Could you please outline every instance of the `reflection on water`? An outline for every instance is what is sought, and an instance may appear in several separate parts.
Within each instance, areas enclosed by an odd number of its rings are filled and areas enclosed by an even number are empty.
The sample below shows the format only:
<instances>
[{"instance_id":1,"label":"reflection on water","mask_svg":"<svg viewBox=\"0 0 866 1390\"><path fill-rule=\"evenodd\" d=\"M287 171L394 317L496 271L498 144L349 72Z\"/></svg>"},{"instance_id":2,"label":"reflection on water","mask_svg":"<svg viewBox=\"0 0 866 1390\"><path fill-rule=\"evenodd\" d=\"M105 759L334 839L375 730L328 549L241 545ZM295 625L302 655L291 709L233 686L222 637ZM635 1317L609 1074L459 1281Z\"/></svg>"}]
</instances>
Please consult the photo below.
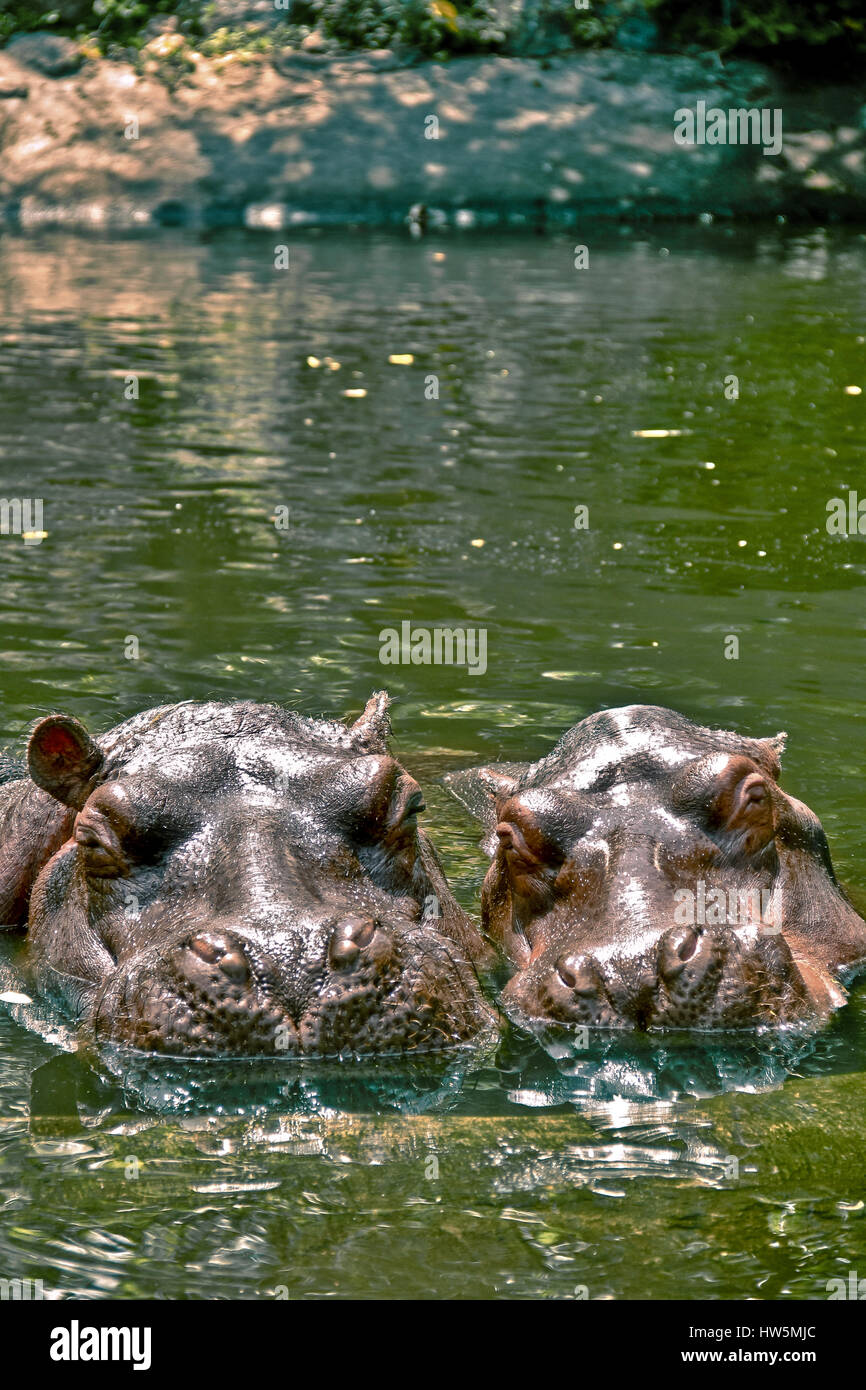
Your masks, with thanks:
<instances>
[{"instance_id":1,"label":"reflection on water","mask_svg":"<svg viewBox=\"0 0 866 1390\"><path fill-rule=\"evenodd\" d=\"M39 545L0 535L3 740L17 746L36 713L63 708L102 729L152 703L191 697L276 699L307 712L346 714L386 682L394 695L398 752L424 786L433 836L463 903L474 906L483 869L475 828L437 779L477 758L536 759L575 720L599 706L649 699L754 735L789 730L785 785L822 815L841 877L863 892L862 538L828 535L826 502L858 486L864 389L866 273L859 234L656 229L608 232L579 274L566 240L510 237L409 241L361 234L299 238L289 274L275 273L267 238L0 239L0 495L43 498L46 537ZM579 1297L825 1297L827 1279L866 1264L865 993L816 1038L592 1037L584 1050L512 1030L496 1047L403 1063L196 1067L72 1051L76 1039L32 1005L0 1006L0 1277L40 1277L54 1294L98 1297ZM486 628L489 670L379 665L379 631L405 621ZM589 507L589 530L574 528L577 506ZM728 635L739 637L739 659L725 659Z\"/></svg>"},{"instance_id":2,"label":"reflection on water","mask_svg":"<svg viewBox=\"0 0 866 1390\"><path fill-rule=\"evenodd\" d=\"M540 1090L519 1089L514 1096L523 1104L546 1105L564 1103L675 1100L685 1097L706 1097L732 1090L763 1092L781 1084L791 1071L802 1066L816 1051L822 1055L826 1047L826 1040L792 1031L713 1035L661 1033L640 1036L601 1030L570 1029L563 1026L534 1029L539 1042L557 1066L548 1087Z\"/></svg>"},{"instance_id":3,"label":"reflection on water","mask_svg":"<svg viewBox=\"0 0 866 1390\"><path fill-rule=\"evenodd\" d=\"M73 1055L54 1054L7 1023L2 1044L18 1058L18 1074L2 1081L5 1184L0 1246L3 1266L44 1281L56 1296L389 1297L396 1283L407 1297L575 1297L585 1285L591 1297L821 1297L827 1280L863 1252L862 1076L842 1070L847 1052L837 1039L805 1073L765 1093L734 1090L713 1098L578 1098L553 1082L553 1064L528 1055L527 1044L441 1088L431 1111L417 1104L424 1081L368 1067L363 1082L312 1068L267 1098L252 1076L244 1114L236 1108L243 1079L225 1089L225 1105L197 1103L197 1081L186 1078L187 1109L161 1115L142 1108L136 1095ZM153 1068L148 1102L157 1101Z\"/></svg>"}]
</instances>

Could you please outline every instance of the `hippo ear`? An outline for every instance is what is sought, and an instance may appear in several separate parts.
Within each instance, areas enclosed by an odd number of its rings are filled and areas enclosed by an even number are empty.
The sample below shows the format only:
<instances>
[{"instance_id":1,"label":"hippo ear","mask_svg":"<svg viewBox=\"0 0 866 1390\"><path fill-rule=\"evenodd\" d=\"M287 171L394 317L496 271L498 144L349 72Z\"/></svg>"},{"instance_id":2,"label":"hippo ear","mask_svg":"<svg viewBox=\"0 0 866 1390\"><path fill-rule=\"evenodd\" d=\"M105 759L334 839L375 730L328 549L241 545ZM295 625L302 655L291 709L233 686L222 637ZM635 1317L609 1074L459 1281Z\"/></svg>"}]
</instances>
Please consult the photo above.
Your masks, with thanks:
<instances>
[{"instance_id":1,"label":"hippo ear","mask_svg":"<svg viewBox=\"0 0 866 1390\"><path fill-rule=\"evenodd\" d=\"M483 826L488 835L497 823L497 803L514 794L531 765L510 763L491 765L447 774L443 779L443 783L449 790ZM493 852L493 842L486 837L483 845L489 854Z\"/></svg>"},{"instance_id":2,"label":"hippo ear","mask_svg":"<svg viewBox=\"0 0 866 1390\"><path fill-rule=\"evenodd\" d=\"M776 781L780 775L781 765L781 756L784 752L787 738L787 732L781 732L771 738L757 740L763 756L759 755L755 759L760 765L764 765L772 778Z\"/></svg>"},{"instance_id":3,"label":"hippo ear","mask_svg":"<svg viewBox=\"0 0 866 1390\"><path fill-rule=\"evenodd\" d=\"M27 752L28 770L33 781L63 804L79 809L83 806L93 787L104 756L83 725L71 716L53 715L40 720L31 734Z\"/></svg>"},{"instance_id":4,"label":"hippo ear","mask_svg":"<svg viewBox=\"0 0 866 1390\"><path fill-rule=\"evenodd\" d=\"M368 701L362 714L349 728L353 744L365 751L387 753L392 730L389 716L390 696L383 690L372 695Z\"/></svg>"}]
</instances>

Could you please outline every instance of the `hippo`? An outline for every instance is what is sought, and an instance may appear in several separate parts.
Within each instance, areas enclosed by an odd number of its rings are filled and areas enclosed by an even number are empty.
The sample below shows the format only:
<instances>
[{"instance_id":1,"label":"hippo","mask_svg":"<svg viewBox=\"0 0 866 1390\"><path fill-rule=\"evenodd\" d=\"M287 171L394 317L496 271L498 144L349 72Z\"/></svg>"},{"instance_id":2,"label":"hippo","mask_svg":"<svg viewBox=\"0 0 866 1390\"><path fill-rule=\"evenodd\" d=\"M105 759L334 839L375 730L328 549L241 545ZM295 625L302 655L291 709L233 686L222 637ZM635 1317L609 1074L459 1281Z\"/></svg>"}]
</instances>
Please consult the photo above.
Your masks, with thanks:
<instances>
[{"instance_id":1,"label":"hippo","mask_svg":"<svg viewBox=\"0 0 866 1390\"><path fill-rule=\"evenodd\" d=\"M866 960L866 926L836 880L824 831L813 811L778 786L785 734L761 740L705 728L664 707L634 705L592 714L567 731L550 753L535 763L494 765L448 775L449 788L484 824L491 863L482 887L482 929L502 951L511 975L501 997L506 1014L534 1025L582 1025L608 1029L736 1029L818 1024L846 1000L845 983Z\"/></svg>"},{"instance_id":2,"label":"hippo","mask_svg":"<svg viewBox=\"0 0 866 1390\"><path fill-rule=\"evenodd\" d=\"M26 934L24 955L33 987L77 1021L86 1045L110 1044L174 1056L316 1055L325 1057L433 1050L469 1042L495 1018L481 991L476 968L490 952L450 892L434 849L416 823L425 806L419 785L389 753L389 696L379 691L352 726L304 717L272 704L187 701L147 710L94 739L76 718L56 713L37 722L27 748L27 774L0 787L0 923Z\"/></svg>"}]
</instances>

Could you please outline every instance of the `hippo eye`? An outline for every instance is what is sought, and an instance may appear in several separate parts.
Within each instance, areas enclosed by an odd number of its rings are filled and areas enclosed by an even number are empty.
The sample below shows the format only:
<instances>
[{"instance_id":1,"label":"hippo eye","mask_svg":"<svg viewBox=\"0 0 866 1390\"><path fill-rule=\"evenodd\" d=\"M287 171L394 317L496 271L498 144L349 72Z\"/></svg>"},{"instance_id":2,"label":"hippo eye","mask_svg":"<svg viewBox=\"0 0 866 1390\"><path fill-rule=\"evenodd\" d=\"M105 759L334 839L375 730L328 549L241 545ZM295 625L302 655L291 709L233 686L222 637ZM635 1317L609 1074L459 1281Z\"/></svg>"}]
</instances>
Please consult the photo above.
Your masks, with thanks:
<instances>
[{"instance_id":1,"label":"hippo eye","mask_svg":"<svg viewBox=\"0 0 866 1390\"><path fill-rule=\"evenodd\" d=\"M201 810L191 800L150 774L144 789L133 781L111 781L97 788L90 796L77 817L73 833L89 873L104 877L128 874L133 866L156 863L170 847L181 842L201 824Z\"/></svg>"},{"instance_id":2,"label":"hippo eye","mask_svg":"<svg viewBox=\"0 0 866 1390\"><path fill-rule=\"evenodd\" d=\"M105 818L97 813L85 811L78 816L72 835L82 854L87 872L97 877L117 877L122 875L128 867L120 845L119 837Z\"/></svg>"},{"instance_id":3,"label":"hippo eye","mask_svg":"<svg viewBox=\"0 0 866 1390\"><path fill-rule=\"evenodd\" d=\"M712 827L728 833L765 830L771 835L773 826L772 807L769 787L763 775L756 770L748 770L745 775L725 778L718 787L709 808L709 822Z\"/></svg>"},{"instance_id":4,"label":"hippo eye","mask_svg":"<svg viewBox=\"0 0 866 1390\"><path fill-rule=\"evenodd\" d=\"M753 856L763 850L773 841L775 832L773 790L768 777L750 758L721 755L702 762L674 790L674 799L681 807L699 815L711 835L733 852L740 851Z\"/></svg>"},{"instance_id":5,"label":"hippo eye","mask_svg":"<svg viewBox=\"0 0 866 1390\"><path fill-rule=\"evenodd\" d=\"M579 835L586 827L573 815L564 827L545 804L533 804L529 797L511 797L499 803L498 820L495 831L507 863L523 870L539 872L560 867L564 859L562 844ZM558 805L554 810L563 811Z\"/></svg>"},{"instance_id":6,"label":"hippo eye","mask_svg":"<svg viewBox=\"0 0 866 1390\"><path fill-rule=\"evenodd\" d=\"M502 817L496 826L500 860L504 865L512 889L516 895L527 903L532 911L545 911L550 905L554 895L554 884L563 860L563 854L559 846L546 835L531 816L520 813L523 808L507 802L502 808Z\"/></svg>"},{"instance_id":7,"label":"hippo eye","mask_svg":"<svg viewBox=\"0 0 866 1390\"><path fill-rule=\"evenodd\" d=\"M360 841L374 841L402 835L415 829L417 815L427 808L420 787L393 758L381 756L372 756L352 761L335 788L342 806L342 818L345 828Z\"/></svg>"},{"instance_id":8,"label":"hippo eye","mask_svg":"<svg viewBox=\"0 0 866 1390\"><path fill-rule=\"evenodd\" d=\"M515 867L523 871L535 869L541 871L543 864L541 857L530 848L519 825L513 822L503 820L496 824L495 831L499 844L509 867Z\"/></svg>"}]
</instances>

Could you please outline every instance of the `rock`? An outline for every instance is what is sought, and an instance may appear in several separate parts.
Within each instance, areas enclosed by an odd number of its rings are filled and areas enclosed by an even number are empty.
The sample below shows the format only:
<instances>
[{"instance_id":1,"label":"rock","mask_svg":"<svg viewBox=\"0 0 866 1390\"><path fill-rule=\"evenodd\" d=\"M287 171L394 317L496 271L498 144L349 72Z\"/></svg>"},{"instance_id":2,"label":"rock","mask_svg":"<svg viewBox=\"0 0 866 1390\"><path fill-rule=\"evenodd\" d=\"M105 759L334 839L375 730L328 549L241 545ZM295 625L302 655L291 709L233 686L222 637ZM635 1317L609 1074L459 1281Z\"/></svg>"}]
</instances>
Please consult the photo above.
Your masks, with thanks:
<instances>
[{"instance_id":1,"label":"rock","mask_svg":"<svg viewBox=\"0 0 866 1390\"><path fill-rule=\"evenodd\" d=\"M171 58L186 47L186 40L184 36L175 32L165 32L150 40L141 51L147 58L162 59Z\"/></svg>"},{"instance_id":2,"label":"rock","mask_svg":"<svg viewBox=\"0 0 866 1390\"><path fill-rule=\"evenodd\" d=\"M407 66L415 60L416 55L406 45L395 45L394 49L383 49L367 50L361 55L364 63L374 70L379 72L390 71Z\"/></svg>"},{"instance_id":3,"label":"rock","mask_svg":"<svg viewBox=\"0 0 866 1390\"><path fill-rule=\"evenodd\" d=\"M453 227L458 213L475 212L478 227L491 215L505 225L571 226L592 217L778 216L806 205L809 216L861 216L866 199L866 114L862 87L788 91L770 71L734 60L714 74L704 59L609 50L559 58L545 71L534 58L468 57L392 70L388 55L281 52L271 62L245 63L231 57L206 61L199 77L179 84L147 79L127 62L88 61L75 81L56 83L15 61L6 49L0 52L0 90L11 96L29 87L28 100L6 100L1 105L0 224L140 226L142 218L190 226L256 224L265 234L284 218L288 229L315 220L321 225L402 225L411 206L410 227L441 216ZM701 99L724 108L751 105L748 94L764 89L761 105L785 108L785 138L825 133L833 148L791 144L804 166L735 146L698 146L684 155L673 139L674 112ZM450 112L441 140L418 152L427 112ZM140 116L143 144L121 138L131 110ZM824 174L833 182L824 189L813 181Z\"/></svg>"},{"instance_id":4,"label":"rock","mask_svg":"<svg viewBox=\"0 0 866 1390\"><path fill-rule=\"evenodd\" d=\"M323 34L318 30L314 30L302 40L301 47L305 52L312 53L322 53L326 48L327 42Z\"/></svg>"},{"instance_id":5,"label":"rock","mask_svg":"<svg viewBox=\"0 0 866 1390\"><path fill-rule=\"evenodd\" d=\"M83 62L83 57L77 44L70 39L44 31L38 31L13 37L6 46L6 53L24 66L52 77L60 77L76 72Z\"/></svg>"},{"instance_id":6,"label":"rock","mask_svg":"<svg viewBox=\"0 0 866 1390\"><path fill-rule=\"evenodd\" d=\"M419 53L405 45L396 45L394 49L362 50L348 53L328 54L326 60L330 62L335 77L343 73L349 75L354 72L373 72L378 73L396 71L413 65L419 61ZM311 55L302 55L309 61Z\"/></svg>"},{"instance_id":7,"label":"rock","mask_svg":"<svg viewBox=\"0 0 866 1390\"><path fill-rule=\"evenodd\" d=\"M16 62L8 57L4 49L0 54L0 100L26 99L29 93L29 88L26 71Z\"/></svg>"},{"instance_id":8,"label":"rock","mask_svg":"<svg viewBox=\"0 0 866 1390\"><path fill-rule=\"evenodd\" d=\"M306 53L289 49L284 49L278 54L273 55L271 61L275 69L281 74L287 76L308 73L312 69L329 67L329 55L322 53Z\"/></svg>"}]
</instances>

